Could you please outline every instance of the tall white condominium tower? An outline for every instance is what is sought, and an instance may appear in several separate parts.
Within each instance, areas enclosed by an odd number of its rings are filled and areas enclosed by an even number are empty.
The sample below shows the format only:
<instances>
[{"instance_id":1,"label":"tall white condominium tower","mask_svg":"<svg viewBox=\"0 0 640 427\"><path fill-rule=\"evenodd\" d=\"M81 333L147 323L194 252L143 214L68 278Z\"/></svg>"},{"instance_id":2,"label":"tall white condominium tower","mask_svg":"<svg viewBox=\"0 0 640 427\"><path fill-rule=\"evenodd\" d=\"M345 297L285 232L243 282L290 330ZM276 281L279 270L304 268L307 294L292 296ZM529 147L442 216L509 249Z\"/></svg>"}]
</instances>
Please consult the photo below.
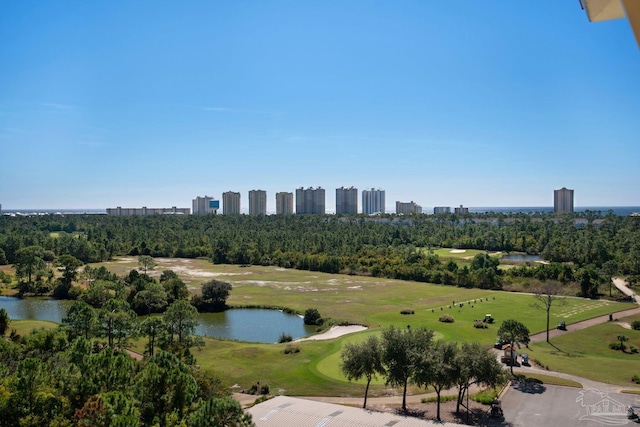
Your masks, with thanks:
<instances>
[{"instance_id":1,"label":"tall white condominium tower","mask_svg":"<svg viewBox=\"0 0 640 427\"><path fill-rule=\"evenodd\" d=\"M316 188L310 187L307 189L300 188L296 189L296 214L325 214L325 190L320 187Z\"/></svg>"},{"instance_id":2,"label":"tall white condominium tower","mask_svg":"<svg viewBox=\"0 0 640 427\"><path fill-rule=\"evenodd\" d=\"M362 213L367 214L385 213L385 191L380 189L376 190L372 188L369 190L362 190Z\"/></svg>"},{"instance_id":3,"label":"tall white condominium tower","mask_svg":"<svg viewBox=\"0 0 640 427\"><path fill-rule=\"evenodd\" d=\"M396 201L396 214L422 213L422 207L414 202L413 201L409 202L404 202Z\"/></svg>"},{"instance_id":4,"label":"tall white condominium tower","mask_svg":"<svg viewBox=\"0 0 640 427\"><path fill-rule=\"evenodd\" d=\"M249 193L249 215L266 215L266 191L262 190L250 190Z\"/></svg>"},{"instance_id":5,"label":"tall white condominium tower","mask_svg":"<svg viewBox=\"0 0 640 427\"><path fill-rule=\"evenodd\" d=\"M241 196L239 192L228 191L228 192L223 193L222 197L223 201L223 215L235 215L240 214L240 200Z\"/></svg>"},{"instance_id":6,"label":"tall white condominium tower","mask_svg":"<svg viewBox=\"0 0 640 427\"><path fill-rule=\"evenodd\" d=\"M342 187L336 189L336 214L356 214L358 209L358 201L357 203L358 190L354 186L348 188Z\"/></svg>"},{"instance_id":7,"label":"tall white condominium tower","mask_svg":"<svg viewBox=\"0 0 640 427\"><path fill-rule=\"evenodd\" d=\"M294 200L293 193L289 192L277 192L276 195L276 214L294 214L293 207L293 202Z\"/></svg>"},{"instance_id":8,"label":"tall white condominium tower","mask_svg":"<svg viewBox=\"0 0 640 427\"><path fill-rule=\"evenodd\" d=\"M211 213L216 214L219 207L219 201L211 197L205 195L204 197L197 196L196 198L192 200L192 214L196 215L201 214L207 214Z\"/></svg>"},{"instance_id":9,"label":"tall white condominium tower","mask_svg":"<svg viewBox=\"0 0 640 427\"><path fill-rule=\"evenodd\" d=\"M574 212L574 190L563 187L563 188L554 191L554 212Z\"/></svg>"}]
</instances>

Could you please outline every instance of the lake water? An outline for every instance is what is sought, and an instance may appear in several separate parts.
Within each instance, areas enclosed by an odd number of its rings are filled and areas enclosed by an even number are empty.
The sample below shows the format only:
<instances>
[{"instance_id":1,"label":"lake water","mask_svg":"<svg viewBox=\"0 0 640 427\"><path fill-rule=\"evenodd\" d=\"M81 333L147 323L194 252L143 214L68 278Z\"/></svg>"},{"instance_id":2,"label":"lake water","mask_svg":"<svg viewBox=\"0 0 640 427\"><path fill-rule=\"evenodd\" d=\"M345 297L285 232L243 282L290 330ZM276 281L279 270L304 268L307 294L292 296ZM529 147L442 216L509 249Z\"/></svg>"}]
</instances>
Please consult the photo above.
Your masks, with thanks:
<instances>
[{"instance_id":1,"label":"lake water","mask_svg":"<svg viewBox=\"0 0 640 427\"><path fill-rule=\"evenodd\" d=\"M219 313L204 313L199 315L199 323L195 334L219 338L253 342L273 343L277 342L282 332L291 335L294 339L308 336L315 332L315 327L305 326L302 317L275 310L259 309L234 309ZM71 301L48 298L20 298L0 296L0 308L6 309L10 318L17 320L45 320L60 323L66 315L68 307L73 303Z\"/></svg>"}]
</instances>

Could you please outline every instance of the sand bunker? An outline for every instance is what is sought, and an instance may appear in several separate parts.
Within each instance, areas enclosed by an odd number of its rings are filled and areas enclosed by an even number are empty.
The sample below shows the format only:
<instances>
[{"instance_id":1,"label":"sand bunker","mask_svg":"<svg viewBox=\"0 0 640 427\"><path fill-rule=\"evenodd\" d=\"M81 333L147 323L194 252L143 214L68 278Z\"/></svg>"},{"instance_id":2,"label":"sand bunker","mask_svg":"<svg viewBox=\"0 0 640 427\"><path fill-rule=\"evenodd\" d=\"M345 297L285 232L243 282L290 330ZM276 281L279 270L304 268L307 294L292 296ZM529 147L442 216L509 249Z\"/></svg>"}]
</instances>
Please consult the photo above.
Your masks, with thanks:
<instances>
[{"instance_id":1,"label":"sand bunker","mask_svg":"<svg viewBox=\"0 0 640 427\"><path fill-rule=\"evenodd\" d=\"M295 340L297 342L301 341L316 340L324 340L333 339L345 335L362 331L367 330L367 327L359 325L350 325L348 326L334 326L324 333L301 339Z\"/></svg>"},{"instance_id":2,"label":"sand bunker","mask_svg":"<svg viewBox=\"0 0 640 427\"><path fill-rule=\"evenodd\" d=\"M450 251L450 253L457 254L461 253L465 253L467 251L463 249L454 249Z\"/></svg>"}]
</instances>

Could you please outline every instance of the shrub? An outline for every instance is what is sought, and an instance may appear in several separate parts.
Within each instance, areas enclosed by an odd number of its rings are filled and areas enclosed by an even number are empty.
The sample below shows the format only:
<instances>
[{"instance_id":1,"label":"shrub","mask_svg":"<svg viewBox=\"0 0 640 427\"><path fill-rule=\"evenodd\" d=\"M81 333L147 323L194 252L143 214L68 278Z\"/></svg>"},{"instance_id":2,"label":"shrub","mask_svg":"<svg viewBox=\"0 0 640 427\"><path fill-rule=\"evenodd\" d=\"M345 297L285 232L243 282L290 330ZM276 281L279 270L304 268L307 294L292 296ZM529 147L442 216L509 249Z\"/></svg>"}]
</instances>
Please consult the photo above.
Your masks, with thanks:
<instances>
[{"instance_id":1,"label":"shrub","mask_svg":"<svg viewBox=\"0 0 640 427\"><path fill-rule=\"evenodd\" d=\"M323 321L321 316L319 312L316 308L309 308L305 310L304 319L304 323L307 325L322 325Z\"/></svg>"},{"instance_id":2,"label":"shrub","mask_svg":"<svg viewBox=\"0 0 640 427\"><path fill-rule=\"evenodd\" d=\"M410 309L402 309L400 313L404 315L411 315L415 314L415 311Z\"/></svg>"},{"instance_id":3,"label":"shrub","mask_svg":"<svg viewBox=\"0 0 640 427\"><path fill-rule=\"evenodd\" d=\"M621 350L622 348L622 344L618 342L614 342L609 344L609 348L613 350Z\"/></svg>"},{"instance_id":4,"label":"shrub","mask_svg":"<svg viewBox=\"0 0 640 427\"><path fill-rule=\"evenodd\" d=\"M280 343L291 342L293 339L291 335L287 333L283 332L282 332L279 337L279 338L278 342Z\"/></svg>"},{"instance_id":5,"label":"shrub","mask_svg":"<svg viewBox=\"0 0 640 427\"><path fill-rule=\"evenodd\" d=\"M638 348L636 346L632 345L631 344L630 349L631 353L638 353Z\"/></svg>"},{"instance_id":6,"label":"shrub","mask_svg":"<svg viewBox=\"0 0 640 427\"><path fill-rule=\"evenodd\" d=\"M631 322L631 328L634 330L640 330L640 320L636 320L636 321Z\"/></svg>"},{"instance_id":7,"label":"shrub","mask_svg":"<svg viewBox=\"0 0 640 427\"><path fill-rule=\"evenodd\" d=\"M638 384L640 384L640 377L638 375L634 375L631 380L635 383Z\"/></svg>"},{"instance_id":8,"label":"shrub","mask_svg":"<svg viewBox=\"0 0 640 427\"><path fill-rule=\"evenodd\" d=\"M454 323L454 319L451 315L447 314L443 314L443 315L439 317L439 321L445 323Z\"/></svg>"},{"instance_id":9,"label":"shrub","mask_svg":"<svg viewBox=\"0 0 640 427\"><path fill-rule=\"evenodd\" d=\"M478 319L474 320L474 328L483 329L489 328L488 327L488 325L481 319Z\"/></svg>"},{"instance_id":10,"label":"shrub","mask_svg":"<svg viewBox=\"0 0 640 427\"><path fill-rule=\"evenodd\" d=\"M267 384L261 385L258 383L252 385L248 392L248 394L255 395L259 394L261 395L265 395L269 394L270 389L268 385Z\"/></svg>"},{"instance_id":11,"label":"shrub","mask_svg":"<svg viewBox=\"0 0 640 427\"><path fill-rule=\"evenodd\" d=\"M284 350L284 354L300 353L300 348L298 345L292 344L287 344L287 345Z\"/></svg>"}]
</instances>

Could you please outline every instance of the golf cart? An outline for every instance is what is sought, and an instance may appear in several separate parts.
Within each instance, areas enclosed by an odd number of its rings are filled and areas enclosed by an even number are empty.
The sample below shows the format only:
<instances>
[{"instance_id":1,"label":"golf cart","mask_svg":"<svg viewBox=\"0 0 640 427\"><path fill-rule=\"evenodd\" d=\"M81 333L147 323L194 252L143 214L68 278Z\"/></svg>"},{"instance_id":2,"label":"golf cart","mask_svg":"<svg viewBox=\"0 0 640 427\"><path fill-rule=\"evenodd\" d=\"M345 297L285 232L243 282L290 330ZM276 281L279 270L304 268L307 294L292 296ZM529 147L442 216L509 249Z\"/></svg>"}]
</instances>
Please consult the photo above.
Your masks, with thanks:
<instances>
[{"instance_id":1,"label":"golf cart","mask_svg":"<svg viewBox=\"0 0 640 427\"><path fill-rule=\"evenodd\" d=\"M557 329L560 330L566 331L567 330L566 326L566 322L563 320L561 320L558 324Z\"/></svg>"}]
</instances>

